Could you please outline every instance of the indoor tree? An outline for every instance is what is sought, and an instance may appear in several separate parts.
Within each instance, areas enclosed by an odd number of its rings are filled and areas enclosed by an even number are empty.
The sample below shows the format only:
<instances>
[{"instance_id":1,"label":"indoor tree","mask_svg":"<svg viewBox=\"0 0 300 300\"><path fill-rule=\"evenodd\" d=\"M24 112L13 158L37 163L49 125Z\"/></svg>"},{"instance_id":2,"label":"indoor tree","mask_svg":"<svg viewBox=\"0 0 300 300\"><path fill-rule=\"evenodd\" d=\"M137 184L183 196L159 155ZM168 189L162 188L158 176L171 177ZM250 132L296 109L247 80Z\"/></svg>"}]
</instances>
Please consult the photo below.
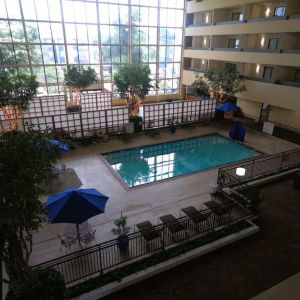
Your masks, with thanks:
<instances>
[{"instance_id":1,"label":"indoor tree","mask_svg":"<svg viewBox=\"0 0 300 300\"><path fill-rule=\"evenodd\" d=\"M28 109L30 102L37 92L38 84L35 76L30 75L22 73L0 69L0 110L2 110L5 120L8 122L10 130L17 130L19 125L19 121L21 117L22 111Z\"/></svg>"},{"instance_id":2,"label":"indoor tree","mask_svg":"<svg viewBox=\"0 0 300 300\"><path fill-rule=\"evenodd\" d=\"M79 105L80 95L81 90L96 82L98 80L97 75L94 69L90 67L85 68L85 67L78 65L72 65L67 67L64 71L64 76L65 84L70 88L72 93L72 97L70 105L72 107L77 106Z\"/></svg>"},{"instance_id":3,"label":"indoor tree","mask_svg":"<svg viewBox=\"0 0 300 300\"><path fill-rule=\"evenodd\" d=\"M246 89L244 85L241 85L241 80L238 72L232 67L223 67L225 68L215 70L210 68L204 75L205 76L200 76L199 74L195 76L195 80L192 85L198 87L203 86L205 91L207 85L210 96L216 98L219 103L225 102L237 93L245 91Z\"/></svg>"},{"instance_id":4,"label":"indoor tree","mask_svg":"<svg viewBox=\"0 0 300 300\"><path fill-rule=\"evenodd\" d=\"M197 95L199 95L204 97L208 97L210 96L209 91L209 87L207 83L199 73L195 73L195 80L192 84L191 86L197 89Z\"/></svg>"},{"instance_id":5,"label":"indoor tree","mask_svg":"<svg viewBox=\"0 0 300 300\"><path fill-rule=\"evenodd\" d=\"M150 69L148 65L140 64L127 64L129 65L122 66L114 76L114 83L116 87L117 92L120 94L121 98L127 98L127 103L129 107L131 117L132 116L137 115L139 107L142 101L148 93L150 89L154 87L151 83L150 73Z\"/></svg>"},{"instance_id":6,"label":"indoor tree","mask_svg":"<svg viewBox=\"0 0 300 300\"><path fill-rule=\"evenodd\" d=\"M10 280L10 288L22 286L24 282L37 280L35 274L28 264L32 248L32 234L38 230L45 218L43 205L39 198L43 193L43 186L46 186L54 176L54 164L59 154L59 149L55 146L49 143L49 137L41 132L31 130L27 132L13 131L3 133L0 137L0 247L0 260L4 262L6 270Z\"/></svg>"},{"instance_id":7,"label":"indoor tree","mask_svg":"<svg viewBox=\"0 0 300 300\"><path fill-rule=\"evenodd\" d=\"M210 69L204 74L204 78L206 79L211 93L217 100L220 103L226 102L230 97L235 96L236 93L242 92L246 90L245 86L241 84L241 80L238 72L232 67L226 67L216 70Z\"/></svg>"}]
</instances>

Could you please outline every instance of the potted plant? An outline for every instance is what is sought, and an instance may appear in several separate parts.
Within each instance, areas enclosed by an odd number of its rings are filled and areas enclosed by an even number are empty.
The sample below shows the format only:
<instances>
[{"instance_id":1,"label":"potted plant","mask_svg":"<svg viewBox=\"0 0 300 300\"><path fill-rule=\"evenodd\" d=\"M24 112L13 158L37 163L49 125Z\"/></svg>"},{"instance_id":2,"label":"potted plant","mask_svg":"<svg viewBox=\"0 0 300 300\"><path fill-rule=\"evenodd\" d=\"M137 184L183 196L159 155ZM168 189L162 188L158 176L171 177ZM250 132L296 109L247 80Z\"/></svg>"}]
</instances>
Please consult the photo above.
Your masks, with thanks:
<instances>
[{"instance_id":1,"label":"potted plant","mask_svg":"<svg viewBox=\"0 0 300 300\"><path fill-rule=\"evenodd\" d=\"M122 211L121 213L121 217L115 220L114 221L115 226L117 226L112 229L112 233L118 235L117 241L118 243L117 244L121 252L122 251L127 251L129 244L129 239L127 235L129 232L131 227L127 226L127 216L122 216Z\"/></svg>"},{"instance_id":2,"label":"potted plant","mask_svg":"<svg viewBox=\"0 0 300 300\"><path fill-rule=\"evenodd\" d=\"M95 70L90 67L85 68L85 67L73 65L67 67L64 71L64 76L65 84L70 88L72 95L70 100L67 105L67 112L76 112L81 110L80 101L80 94L83 88L85 88L97 81L97 76Z\"/></svg>"},{"instance_id":3,"label":"potted plant","mask_svg":"<svg viewBox=\"0 0 300 300\"><path fill-rule=\"evenodd\" d=\"M131 116L137 115L139 111L139 106L141 105L142 101L148 93L150 89L155 87L151 83L150 73L150 69L148 65L142 64L127 64L129 65L122 66L114 76L114 83L116 87L117 92L120 94L121 98L127 98L127 104L129 108L129 112Z\"/></svg>"}]
</instances>

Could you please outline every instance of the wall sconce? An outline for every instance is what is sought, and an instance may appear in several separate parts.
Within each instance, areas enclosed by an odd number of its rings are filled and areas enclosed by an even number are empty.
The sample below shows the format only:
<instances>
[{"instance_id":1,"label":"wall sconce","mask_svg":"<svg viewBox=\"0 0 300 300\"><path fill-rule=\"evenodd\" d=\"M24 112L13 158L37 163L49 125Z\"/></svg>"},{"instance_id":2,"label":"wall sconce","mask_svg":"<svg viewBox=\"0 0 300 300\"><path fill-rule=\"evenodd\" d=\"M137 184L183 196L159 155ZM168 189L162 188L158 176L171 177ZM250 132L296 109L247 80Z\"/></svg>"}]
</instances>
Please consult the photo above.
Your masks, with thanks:
<instances>
[{"instance_id":1,"label":"wall sconce","mask_svg":"<svg viewBox=\"0 0 300 300\"><path fill-rule=\"evenodd\" d=\"M270 11L270 7L269 9L268 7L265 13L266 17L269 17L271 9Z\"/></svg>"},{"instance_id":2,"label":"wall sconce","mask_svg":"<svg viewBox=\"0 0 300 300\"><path fill-rule=\"evenodd\" d=\"M209 14L206 14L205 21L205 23L209 23Z\"/></svg>"},{"instance_id":3,"label":"wall sconce","mask_svg":"<svg viewBox=\"0 0 300 300\"><path fill-rule=\"evenodd\" d=\"M239 168L236 168L236 175L240 176L244 176L246 172L246 169L241 167L237 167Z\"/></svg>"},{"instance_id":4,"label":"wall sconce","mask_svg":"<svg viewBox=\"0 0 300 300\"><path fill-rule=\"evenodd\" d=\"M256 73L258 74L260 70L260 66L261 65L257 64L256 69Z\"/></svg>"},{"instance_id":5,"label":"wall sconce","mask_svg":"<svg viewBox=\"0 0 300 300\"><path fill-rule=\"evenodd\" d=\"M202 60L202 64L205 64L205 60L203 58Z\"/></svg>"},{"instance_id":6,"label":"wall sconce","mask_svg":"<svg viewBox=\"0 0 300 300\"><path fill-rule=\"evenodd\" d=\"M262 48L264 46L265 42L265 37L262 37L260 43Z\"/></svg>"},{"instance_id":7,"label":"wall sconce","mask_svg":"<svg viewBox=\"0 0 300 300\"><path fill-rule=\"evenodd\" d=\"M206 36L203 41L204 46L206 46L207 41Z\"/></svg>"}]
</instances>

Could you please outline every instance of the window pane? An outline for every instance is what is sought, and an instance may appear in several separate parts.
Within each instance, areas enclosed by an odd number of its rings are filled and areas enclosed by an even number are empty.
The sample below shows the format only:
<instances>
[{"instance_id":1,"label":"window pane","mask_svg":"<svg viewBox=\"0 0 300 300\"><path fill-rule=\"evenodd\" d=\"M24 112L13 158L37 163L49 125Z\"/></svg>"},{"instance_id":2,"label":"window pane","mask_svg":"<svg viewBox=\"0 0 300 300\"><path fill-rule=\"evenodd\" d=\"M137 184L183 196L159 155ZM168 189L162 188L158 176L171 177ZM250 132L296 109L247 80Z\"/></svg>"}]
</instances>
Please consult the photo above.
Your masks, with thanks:
<instances>
[{"instance_id":1,"label":"window pane","mask_svg":"<svg viewBox=\"0 0 300 300\"><path fill-rule=\"evenodd\" d=\"M35 9L34 0L22 0L22 4L23 14L25 19L31 19L35 20L36 18Z\"/></svg>"},{"instance_id":2,"label":"window pane","mask_svg":"<svg viewBox=\"0 0 300 300\"><path fill-rule=\"evenodd\" d=\"M37 77L37 81L41 83L45 83L46 82L45 78L44 69L43 67L34 67L32 68L33 70L33 74Z\"/></svg>"},{"instance_id":3,"label":"window pane","mask_svg":"<svg viewBox=\"0 0 300 300\"><path fill-rule=\"evenodd\" d=\"M75 24L65 24L66 35L66 39L68 43L76 43L77 41L76 32L76 28Z\"/></svg>"},{"instance_id":4,"label":"window pane","mask_svg":"<svg viewBox=\"0 0 300 300\"><path fill-rule=\"evenodd\" d=\"M101 25L100 28L101 36L101 40L102 44L110 44L110 27L106 25Z\"/></svg>"},{"instance_id":5,"label":"window pane","mask_svg":"<svg viewBox=\"0 0 300 300\"><path fill-rule=\"evenodd\" d=\"M276 7L274 11L274 16L284 16L285 12L285 6L279 6L281 7Z\"/></svg>"},{"instance_id":6,"label":"window pane","mask_svg":"<svg viewBox=\"0 0 300 300\"><path fill-rule=\"evenodd\" d=\"M94 44L98 44L98 29L97 25L88 25L87 27L88 31L88 35L89 43Z\"/></svg>"},{"instance_id":7,"label":"window pane","mask_svg":"<svg viewBox=\"0 0 300 300\"><path fill-rule=\"evenodd\" d=\"M7 18L6 8L5 3L4 1L0 1L0 18Z\"/></svg>"},{"instance_id":8,"label":"window pane","mask_svg":"<svg viewBox=\"0 0 300 300\"><path fill-rule=\"evenodd\" d=\"M56 83L57 81L56 67L55 66L51 66L49 67L45 67L46 81L48 83Z\"/></svg>"},{"instance_id":9,"label":"window pane","mask_svg":"<svg viewBox=\"0 0 300 300\"><path fill-rule=\"evenodd\" d=\"M86 25L82 24L78 24L76 25L77 33L77 37L78 43L88 43L87 29Z\"/></svg>"},{"instance_id":10,"label":"window pane","mask_svg":"<svg viewBox=\"0 0 300 300\"><path fill-rule=\"evenodd\" d=\"M50 25L49 23L46 23L42 22L44 23L39 23L39 27L40 35L41 42L51 43L52 42L52 38L51 34Z\"/></svg>"},{"instance_id":11,"label":"window pane","mask_svg":"<svg viewBox=\"0 0 300 300\"><path fill-rule=\"evenodd\" d=\"M100 62L99 57L99 47L97 46L91 46L89 47L90 57L90 63L98 63Z\"/></svg>"},{"instance_id":12,"label":"window pane","mask_svg":"<svg viewBox=\"0 0 300 300\"><path fill-rule=\"evenodd\" d=\"M39 20L49 20L48 7L48 5L47 0L36 0L35 2L37 18Z\"/></svg>"},{"instance_id":13,"label":"window pane","mask_svg":"<svg viewBox=\"0 0 300 300\"><path fill-rule=\"evenodd\" d=\"M149 28L149 44L152 44L156 45L157 43L157 28Z\"/></svg>"},{"instance_id":14,"label":"window pane","mask_svg":"<svg viewBox=\"0 0 300 300\"><path fill-rule=\"evenodd\" d=\"M20 11L19 0L6 0L6 6L7 10L8 18L17 19L21 19L21 15Z\"/></svg>"},{"instance_id":15,"label":"window pane","mask_svg":"<svg viewBox=\"0 0 300 300\"><path fill-rule=\"evenodd\" d=\"M12 21L11 20L10 25L13 41L16 42L25 42L24 32L23 30L23 26L21 22L16 21Z\"/></svg>"},{"instance_id":16,"label":"window pane","mask_svg":"<svg viewBox=\"0 0 300 300\"><path fill-rule=\"evenodd\" d=\"M5 42L12 42L11 39L10 33L9 26L7 21L0 21L0 41Z\"/></svg>"},{"instance_id":17,"label":"window pane","mask_svg":"<svg viewBox=\"0 0 300 300\"><path fill-rule=\"evenodd\" d=\"M110 26L111 43L112 44L120 44L119 33L119 27L117 26Z\"/></svg>"},{"instance_id":18,"label":"window pane","mask_svg":"<svg viewBox=\"0 0 300 300\"><path fill-rule=\"evenodd\" d=\"M159 47L159 61L161 62L165 62L166 58L166 47Z\"/></svg>"},{"instance_id":19,"label":"window pane","mask_svg":"<svg viewBox=\"0 0 300 300\"><path fill-rule=\"evenodd\" d=\"M129 35L129 30L128 26L121 26L119 27L120 39L120 44L124 45L128 45Z\"/></svg>"},{"instance_id":20,"label":"window pane","mask_svg":"<svg viewBox=\"0 0 300 300\"><path fill-rule=\"evenodd\" d=\"M53 51L53 46L51 45L42 45L42 50L44 62L46 64L54 64L55 62Z\"/></svg>"},{"instance_id":21,"label":"window pane","mask_svg":"<svg viewBox=\"0 0 300 300\"><path fill-rule=\"evenodd\" d=\"M42 58L42 54L41 47L38 45L30 45L29 48L30 50L31 60L33 64L42 64L43 62Z\"/></svg>"},{"instance_id":22,"label":"window pane","mask_svg":"<svg viewBox=\"0 0 300 300\"><path fill-rule=\"evenodd\" d=\"M181 60L181 54L182 48L178 46L175 46L174 49L174 62L180 62Z\"/></svg>"},{"instance_id":23,"label":"window pane","mask_svg":"<svg viewBox=\"0 0 300 300\"><path fill-rule=\"evenodd\" d=\"M108 5L106 4L101 4L100 6L99 4L99 9L100 23L103 24L109 24L109 12Z\"/></svg>"},{"instance_id":24,"label":"window pane","mask_svg":"<svg viewBox=\"0 0 300 300\"><path fill-rule=\"evenodd\" d=\"M86 2L86 10L87 22L90 23L97 23L97 12L96 8L97 8L95 3L92 3Z\"/></svg>"},{"instance_id":25,"label":"window pane","mask_svg":"<svg viewBox=\"0 0 300 300\"><path fill-rule=\"evenodd\" d=\"M16 58L17 64L28 64L28 56L27 51L25 45L15 44L14 47Z\"/></svg>"},{"instance_id":26,"label":"window pane","mask_svg":"<svg viewBox=\"0 0 300 300\"><path fill-rule=\"evenodd\" d=\"M73 2L69 1L63 1L63 10L64 20L66 21L75 22L75 17L73 5Z\"/></svg>"},{"instance_id":27,"label":"window pane","mask_svg":"<svg viewBox=\"0 0 300 300\"><path fill-rule=\"evenodd\" d=\"M156 56L157 52L156 50L156 46L150 46L149 49L149 62L155 62L156 60Z\"/></svg>"},{"instance_id":28,"label":"window pane","mask_svg":"<svg viewBox=\"0 0 300 300\"><path fill-rule=\"evenodd\" d=\"M61 21L61 13L60 0L48 0L49 2L50 9L49 11L50 15L50 19L53 21Z\"/></svg>"},{"instance_id":29,"label":"window pane","mask_svg":"<svg viewBox=\"0 0 300 300\"><path fill-rule=\"evenodd\" d=\"M149 11L149 26L157 26L157 9L155 8L150 8Z\"/></svg>"},{"instance_id":30,"label":"window pane","mask_svg":"<svg viewBox=\"0 0 300 300\"><path fill-rule=\"evenodd\" d=\"M67 48L68 53L69 63L74 64L78 64L79 62L78 55L78 51L77 46L73 45L68 45Z\"/></svg>"},{"instance_id":31,"label":"window pane","mask_svg":"<svg viewBox=\"0 0 300 300\"><path fill-rule=\"evenodd\" d=\"M129 20L128 19L128 6L120 6L120 24L122 24L127 25Z\"/></svg>"},{"instance_id":32,"label":"window pane","mask_svg":"<svg viewBox=\"0 0 300 300\"><path fill-rule=\"evenodd\" d=\"M89 51L88 46L78 46L79 54L79 58L80 64L86 64L90 63L89 58Z\"/></svg>"},{"instance_id":33,"label":"window pane","mask_svg":"<svg viewBox=\"0 0 300 300\"><path fill-rule=\"evenodd\" d=\"M111 46L111 54L112 62L115 63L120 63L120 55L121 57L120 48L119 46Z\"/></svg>"},{"instance_id":34,"label":"window pane","mask_svg":"<svg viewBox=\"0 0 300 300\"><path fill-rule=\"evenodd\" d=\"M127 47L123 47L122 45L121 50L121 63L128 63L128 49Z\"/></svg>"},{"instance_id":35,"label":"window pane","mask_svg":"<svg viewBox=\"0 0 300 300\"><path fill-rule=\"evenodd\" d=\"M54 45L54 49L53 50L54 52L54 56L56 64L65 64L66 62L65 48L64 45Z\"/></svg>"},{"instance_id":36,"label":"window pane","mask_svg":"<svg viewBox=\"0 0 300 300\"><path fill-rule=\"evenodd\" d=\"M86 16L85 3L80 1L74 1L74 9L75 19L77 22L81 22L85 23L86 21Z\"/></svg>"},{"instance_id":37,"label":"window pane","mask_svg":"<svg viewBox=\"0 0 300 300\"><path fill-rule=\"evenodd\" d=\"M52 23L51 25L53 41L59 43L61 42L62 43L64 42L63 31L62 24L58 23Z\"/></svg>"},{"instance_id":38,"label":"window pane","mask_svg":"<svg viewBox=\"0 0 300 300\"><path fill-rule=\"evenodd\" d=\"M182 43L182 29L174 29L175 37L175 44L177 45L181 45Z\"/></svg>"},{"instance_id":39,"label":"window pane","mask_svg":"<svg viewBox=\"0 0 300 300\"><path fill-rule=\"evenodd\" d=\"M109 57L111 57L110 52L110 46L102 46L102 62L105 63L109 63L111 62L111 58Z\"/></svg>"},{"instance_id":40,"label":"window pane","mask_svg":"<svg viewBox=\"0 0 300 300\"><path fill-rule=\"evenodd\" d=\"M119 6L117 5L109 5L109 18L110 24L119 24Z\"/></svg>"}]
</instances>

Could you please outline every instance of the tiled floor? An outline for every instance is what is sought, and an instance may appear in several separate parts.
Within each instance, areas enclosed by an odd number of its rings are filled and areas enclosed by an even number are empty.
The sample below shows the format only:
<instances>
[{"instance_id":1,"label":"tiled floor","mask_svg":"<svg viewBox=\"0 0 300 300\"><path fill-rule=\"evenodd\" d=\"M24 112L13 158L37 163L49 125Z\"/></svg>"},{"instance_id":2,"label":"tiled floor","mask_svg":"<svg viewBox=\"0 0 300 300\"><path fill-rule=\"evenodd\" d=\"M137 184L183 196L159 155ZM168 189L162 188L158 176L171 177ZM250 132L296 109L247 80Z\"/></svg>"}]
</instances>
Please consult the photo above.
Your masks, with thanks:
<instances>
[{"instance_id":1,"label":"tiled floor","mask_svg":"<svg viewBox=\"0 0 300 300\"><path fill-rule=\"evenodd\" d=\"M93 187L110 197L106 207L106 212L89 220L90 224L96 229L96 242L98 243L115 238L111 231L113 220L120 216L120 212L128 216L129 225L135 230L134 224L148 219L154 224L158 223L159 216L169 213L179 216L180 208L192 205L200 207L202 203L210 199L209 190L209 183L216 181L218 168L183 176L146 185L131 189L126 189L115 177L101 159L101 153L144 145L154 144L189 137L203 135L216 132L228 136L229 127L214 127L201 125L192 130L178 129L174 135L167 130L162 130L160 134L155 137L151 137L144 134L135 135L127 144L115 137L111 138L107 143L100 143L78 148L64 155L61 161L68 168L74 169L84 188ZM56 233L62 234L65 224L45 224L40 231L34 235L34 246L31 261L32 265L66 254L65 248L59 251L60 244ZM285 151L299 146L259 132L247 130L245 144L269 154ZM76 180L72 180L73 185L79 184ZM73 247L72 252L80 249ZM41 200L45 201L46 197Z\"/></svg>"}]
</instances>

